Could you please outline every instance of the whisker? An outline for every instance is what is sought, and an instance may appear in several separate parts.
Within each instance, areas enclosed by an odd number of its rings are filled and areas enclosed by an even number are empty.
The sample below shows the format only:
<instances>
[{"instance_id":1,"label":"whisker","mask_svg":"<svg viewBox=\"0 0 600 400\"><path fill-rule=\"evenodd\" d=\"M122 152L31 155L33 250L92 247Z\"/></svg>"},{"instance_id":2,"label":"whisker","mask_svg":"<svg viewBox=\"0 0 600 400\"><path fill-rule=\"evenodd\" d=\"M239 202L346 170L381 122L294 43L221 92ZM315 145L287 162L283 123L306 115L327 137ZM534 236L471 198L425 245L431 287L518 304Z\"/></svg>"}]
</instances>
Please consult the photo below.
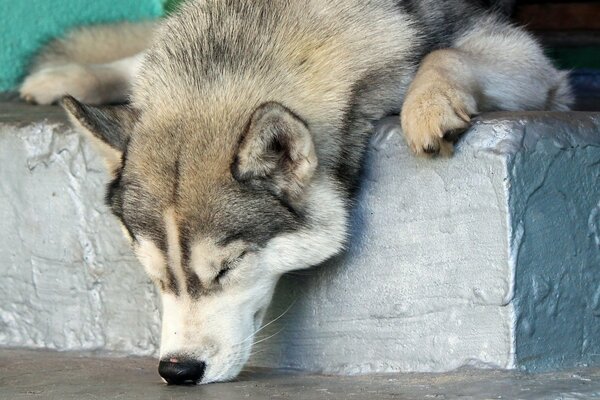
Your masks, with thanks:
<instances>
[{"instance_id":1,"label":"whisker","mask_svg":"<svg viewBox=\"0 0 600 400\"><path fill-rule=\"evenodd\" d=\"M250 357L264 353L269 349L259 349L259 350L251 352L249 356Z\"/></svg>"},{"instance_id":2,"label":"whisker","mask_svg":"<svg viewBox=\"0 0 600 400\"><path fill-rule=\"evenodd\" d=\"M284 275L287 277L303 277L312 276L315 274L314 270L310 269L306 269L308 270L300 270L288 272Z\"/></svg>"},{"instance_id":3,"label":"whisker","mask_svg":"<svg viewBox=\"0 0 600 400\"><path fill-rule=\"evenodd\" d=\"M265 338L259 340L253 343L253 346L257 344L265 341L272 338L273 337L280 333L283 329L283 328L281 329L275 333Z\"/></svg>"},{"instance_id":4,"label":"whisker","mask_svg":"<svg viewBox=\"0 0 600 400\"><path fill-rule=\"evenodd\" d=\"M267 327L280 319L296 304L297 300L298 299L294 299L294 301L277 317L272 320L266 324L265 324L252 333L240 342L239 342L231 347L240 345L254 337L255 335Z\"/></svg>"},{"instance_id":5,"label":"whisker","mask_svg":"<svg viewBox=\"0 0 600 400\"><path fill-rule=\"evenodd\" d=\"M267 327L283 317L296 303L298 299L294 299L294 301L277 317L269 322L270 323L265 324L255 332L254 331L254 335L256 334Z\"/></svg>"}]
</instances>

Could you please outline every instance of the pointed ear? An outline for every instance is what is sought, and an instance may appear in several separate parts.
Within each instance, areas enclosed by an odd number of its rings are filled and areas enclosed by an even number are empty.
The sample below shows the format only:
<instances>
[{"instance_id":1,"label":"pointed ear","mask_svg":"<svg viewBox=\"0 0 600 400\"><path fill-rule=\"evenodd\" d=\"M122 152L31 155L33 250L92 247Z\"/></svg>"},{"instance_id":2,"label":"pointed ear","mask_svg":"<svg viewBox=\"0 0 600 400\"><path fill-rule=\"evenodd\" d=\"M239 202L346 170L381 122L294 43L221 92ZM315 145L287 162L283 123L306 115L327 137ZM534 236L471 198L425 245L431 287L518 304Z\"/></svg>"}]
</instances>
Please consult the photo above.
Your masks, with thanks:
<instances>
[{"instance_id":1,"label":"pointed ear","mask_svg":"<svg viewBox=\"0 0 600 400\"><path fill-rule=\"evenodd\" d=\"M267 184L270 189L287 200L294 202L300 200L305 188L314 175L318 162L311 134L306 124L303 120L281 104L270 102L259 107L252 116L240 145L236 159L232 167L232 172L237 181L259 181Z\"/></svg>"},{"instance_id":2,"label":"pointed ear","mask_svg":"<svg viewBox=\"0 0 600 400\"><path fill-rule=\"evenodd\" d=\"M122 154L125 150L132 131L138 119L139 113L134 109L127 105L103 106L89 106L81 103L71 96L67 96L62 99L61 104L66 111L72 123L82 131L92 138L103 156L109 167L114 167L120 164Z\"/></svg>"}]
</instances>

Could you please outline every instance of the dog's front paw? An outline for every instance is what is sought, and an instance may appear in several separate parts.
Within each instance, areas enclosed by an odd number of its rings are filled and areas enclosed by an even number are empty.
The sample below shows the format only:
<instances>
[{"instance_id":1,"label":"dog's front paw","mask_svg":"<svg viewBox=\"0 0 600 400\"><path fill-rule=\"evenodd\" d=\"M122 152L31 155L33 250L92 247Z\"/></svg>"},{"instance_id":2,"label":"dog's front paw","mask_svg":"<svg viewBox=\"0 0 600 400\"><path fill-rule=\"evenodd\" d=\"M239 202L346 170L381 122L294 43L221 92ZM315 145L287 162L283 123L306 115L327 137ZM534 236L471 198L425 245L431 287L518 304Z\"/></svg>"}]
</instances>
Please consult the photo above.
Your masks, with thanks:
<instances>
[{"instance_id":1,"label":"dog's front paw","mask_svg":"<svg viewBox=\"0 0 600 400\"><path fill-rule=\"evenodd\" d=\"M425 154L450 156L453 152L453 140L457 134L464 132L470 125L470 117L476 113L476 103L474 98L464 90L444 80L435 80L428 82L419 82L410 89L405 99L401 114L401 123L404 134L409 145L416 154Z\"/></svg>"},{"instance_id":2,"label":"dog's front paw","mask_svg":"<svg viewBox=\"0 0 600 400\"><path fill-rule=\"evenodd\" d=\"M21 86L19 91L21 97L28 102L38 104L51 104L56 102L67 94L72 96L85 103L92 104L97 103L95 92L98 86L98 79L90 68L77 64L69 64L62 66L43 69L36 72L26 78Z\"/></svg>"}]
</instances>

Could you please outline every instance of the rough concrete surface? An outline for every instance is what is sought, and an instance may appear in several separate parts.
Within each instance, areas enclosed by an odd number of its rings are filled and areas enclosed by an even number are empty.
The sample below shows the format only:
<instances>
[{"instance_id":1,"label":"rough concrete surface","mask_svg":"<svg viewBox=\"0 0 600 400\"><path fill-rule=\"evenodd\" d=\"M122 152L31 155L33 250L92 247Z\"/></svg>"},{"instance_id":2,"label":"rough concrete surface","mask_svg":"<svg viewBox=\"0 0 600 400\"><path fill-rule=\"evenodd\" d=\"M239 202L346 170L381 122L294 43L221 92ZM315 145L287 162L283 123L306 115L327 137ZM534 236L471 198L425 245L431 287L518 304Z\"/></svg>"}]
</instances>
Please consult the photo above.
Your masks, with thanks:
<instances>
[{"instance_id":1,"label":"rough concrete surface","mask_svg":"<svg viewBox=\"0 0 600 400\"><path fill-rule=\"evenodd\" d=\"M545 370L582 365L600 365L600 114L567 116L562 114L548 115L539 114L512 126L512 136L522 135L521 150L509 158L510 183L509 194L512 239L511 252L514 256L515 265L516 355L516 365L529 370Z\"/></svg>"},{"instance_id":2,"label":"rough concrete surface","mask_svg":"<svg viewBox=\"0 0 600 400\"><path fill-rule=\"evenodd\" d=\"M29 400L36 399L57 400L117 399L138 400L168 399L179 400L192 399L215 400L248 399L340 400L429 399L525 399L539 400L546 399L560 399L564 400L600 398L600 369L587 369L535 375L503 371L463 369L445 374L431 374L423 373L371 375L356 377L322 376L258 369L244 373L234 382L197 386L168 386L161 382L156 371L156 360L145 358L91 358L87 355L34 351L12 350L0 350L0 399Z\"/></svg>"},{"instance_id":3,"label":"rough concrete surface","mask_svg":"<svg viewBox=\"0 0 600 400\"><path fill-rule=\"evenodd\" d=\"M107 177L101 160L80 135L65 127L63 113L56 107L40 108L5 104L0 107L0 177L0 272L0 343L6 345L63 349L104 349L137 354L154 354L159 338L158 304L150 284L138 266L118 227L104 206L102 193Z\"/></svg>"},{"instance_id":4,"label":"rough concrete surface","mask_svg":"<svg viewBox=\"0 0 600 400\"><path fill-rule=\"evenodd\" d=\"M536 369L570 366L595 361L591 354L599 354L597 334L600 324L598 309L598 203L600 196L598 181L599 114L570 113L562 115L528 113L488 115L478 120L462 141L452 159L421 159L410 154L397 130L397 120L386 121L374 141L352 219L353 234L346 253L317 268L288 275L281 281L269 318L286 314L266 329L263 337L275 335L256 350L251 365L344 374L408 371L445 371L467 365L506 368L526 366ZM0 220L0 345L69 350L114 351L122 354L155 355L159 344L159 301L102 200L107 175L93 148L67 125L57 108L41 108L5 103L0 104ZM517 341L522 330L533 320L535 329ZM537 179L554 172L563 174L560 178ZM563 246L552 246L567 237L573 243ZM519 250L532 246L531 258ZM546 166L546 158L554 155L557 161ZM563 195L559 202L543 199ZM536 276L553 278L542 282ZM565 180L565 191L557 190ZM546 274L545 267L557 273Z\"/></svg>"}]
</instances>

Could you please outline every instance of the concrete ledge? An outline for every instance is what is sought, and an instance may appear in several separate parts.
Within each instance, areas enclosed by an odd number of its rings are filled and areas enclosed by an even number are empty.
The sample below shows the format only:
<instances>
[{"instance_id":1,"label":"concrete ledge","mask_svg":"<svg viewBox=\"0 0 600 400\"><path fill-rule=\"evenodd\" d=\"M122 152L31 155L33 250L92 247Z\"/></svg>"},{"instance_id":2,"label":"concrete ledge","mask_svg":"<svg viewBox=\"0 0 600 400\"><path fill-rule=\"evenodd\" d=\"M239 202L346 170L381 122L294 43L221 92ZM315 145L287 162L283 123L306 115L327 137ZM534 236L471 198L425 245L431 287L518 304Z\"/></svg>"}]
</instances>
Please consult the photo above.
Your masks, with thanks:
<instances>
[{"instance_id":1,"label":"concrete ledge","mask_svg":"<svg viewBox=\"0 0 600 400\"><path fill-rule=\"evenodd\" d=\"M596 399L600 394L600 369L589 368L542 374L528 374L515 371L480 370L466 368L444 374L387 374L352 377L294 374L254 368L252 372L243 373L237 381L201 386L168 386L161 383L156 370L156 359L132 357L127 359L100 357L88 354L0 349L0 398L14 400L42 399L47 400L117 399L138 400L163 400L167 399L188 400L271 399L318 400L388 400L400 398L404 400L440 399L512 399L529 400L552 399Z\"/></svg>"},{"instance_id":2,"label":"concrete ledge","mask_svg":"<svg viewBox=\"0 0 600 400\"><path fill-rule=\"evenodd\" d=\"M341 373L405 371L443 371L467 365L507 368L548 369L599 362L600 340L600 113L528 114L491 114L480 119L462 141L453 159L421 160L411 156L397 131L396 120L384 121L373 143L353 219L353 238L347 253L315 269L289 275L281 282L271 313L274 318L289 308L287 313L265 331L265 337L280 332L260 346L253 365ZM99 350L130 354L155 355L159 341L159 305L152 286L133 257L111 215L101 202L107 177L95 152L80 136L67 127L55 108L44 109L3 103L0 107L0 218L6 228L0 231L0 345L73 350Z\"/></svg>"}]
</instances>

